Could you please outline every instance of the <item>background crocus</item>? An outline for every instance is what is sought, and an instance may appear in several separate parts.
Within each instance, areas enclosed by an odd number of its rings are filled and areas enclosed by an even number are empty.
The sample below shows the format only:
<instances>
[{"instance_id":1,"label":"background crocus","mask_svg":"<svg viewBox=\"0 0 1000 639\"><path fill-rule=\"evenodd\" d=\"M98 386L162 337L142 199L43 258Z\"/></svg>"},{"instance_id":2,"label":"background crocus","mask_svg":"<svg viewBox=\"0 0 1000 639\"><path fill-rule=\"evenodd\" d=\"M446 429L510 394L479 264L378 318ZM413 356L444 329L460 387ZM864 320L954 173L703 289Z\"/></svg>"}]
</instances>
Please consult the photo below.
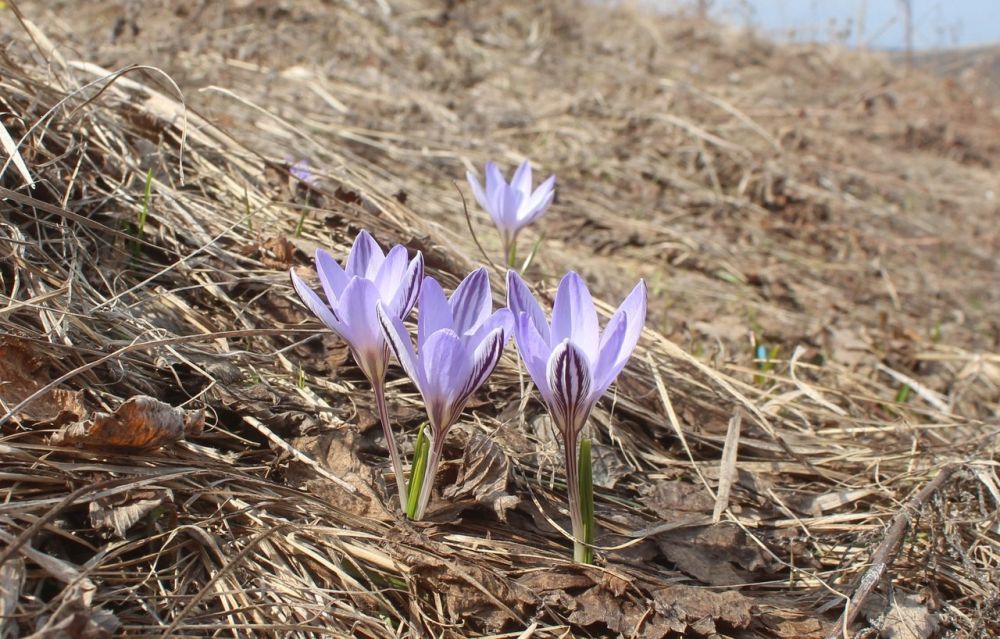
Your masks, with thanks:
<instances>
[{"instance_id":1,"label":"background crocus","mask_svg":"<svg viewBox=\"0 0 1000 639\"><path fill-rule=\"evenodd\" d=\"M538 389L563 440L574 543L574 559L586 563L591 562L590 544L593 532L592 496L590 492L590 463L578 464L580 452L589 463L589 442L579 440L579 435L597 401L611 385L626 364L636 345L644 325L647 295L644 281L640 281L611 317L602 334L591 295L581 277L572 271L564 276L558 287L553 307L551 325L547 322L545 314L523 280L514 271L508 271L508 305L515 317L514 335L518 350L533 381Z\"/></svg>"},{"instance_id":2,"label":"background crocus","mask_svg":"<svg viewBox=\"0 0 1000 639\"><path fill-rule=\"evenodd\" d=\"M506 307L492 313L492 299L487 271L481 268L468 275L449 299L435 279L426 276L420 293L416 352L407 330L399 316L382 303L378 308L379 319L388 341L407 374L417 387L424 401L429 418L430 438L424 474L410 484L419 488L408 514L414 519L422 519L428 503L447 431L458 419L468 399L485 381L497 365L513 326L513 317Z\"/></svg>"},{"instance_id":3,"label":"background crocus","mask_svg":"<svg viewBox=\"0 0 1000 639\"><path fill-rule=\"evenodd\" d=\"M550 176L532 192L532 172L529 161L525 160L518 168L508 184L496 164L492 162L486 164L485 189L472 172L467 172L467 179L477 201L491 216L501 236L508 265L512 267L516 257L516 238L520 230L543 214L553 200L555 176Z\"/></svg>"},{"instance_id":4,"label":"background crocus","mask_svg":"<svg viewBox=\"0 0 1000 639\"><path fill-rule=\"evenodd\" d=\"M395 245L386 255L367 231L363 231L356 237L344 268L327 251L317 250L315 257L316 268L325 300L291 269L290 274L294 288L304 303L324 324L347 342L357 363L373 387L378 411L397 482L401 505L405 508L406 492L401 460L389 422L385 403L384 386L389 354L375 308L381 305L386 313L397 319L406 318L416 302L423 279L423 257L419 250L411 260L404 245Z\"/></svg>"}]
</instances>

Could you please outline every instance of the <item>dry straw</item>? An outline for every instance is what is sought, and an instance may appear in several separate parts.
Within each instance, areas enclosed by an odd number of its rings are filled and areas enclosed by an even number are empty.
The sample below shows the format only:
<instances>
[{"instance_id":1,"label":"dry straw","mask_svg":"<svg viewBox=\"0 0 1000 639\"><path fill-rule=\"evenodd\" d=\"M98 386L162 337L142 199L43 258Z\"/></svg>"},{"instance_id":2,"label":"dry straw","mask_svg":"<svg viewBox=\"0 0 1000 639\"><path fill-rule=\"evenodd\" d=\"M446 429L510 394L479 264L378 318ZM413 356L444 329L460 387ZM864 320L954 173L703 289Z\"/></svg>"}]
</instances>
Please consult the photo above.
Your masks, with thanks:
<instances>
[{"instance_id":1,"label":"dry straw","mask_svg":"<svg viewBox=\"0 0 1000 639\"><path fill-rule=\"evenodd\" d=\"M0 540L0 633L52 636L69 627L132 636L637 636L837 637L846 622L987 636L997 631L997 483L995 468L1000 357L996 354L997 278L994 204L997 122L971 95L916 74L904 77L875 57L815 48L780 48L706 25L569 2L437 4L413 0L368 8L352 2L255 9L242 3L144 3L141 14L104 17L101 2L53 9L36 2L20 8L45 29L8 19L0 70L2 125L17 148L0 182ZM585 569L570 563L558 449L541 408L509 353L451 438L427 524L412 525L390 509L370 393L339 342L324 335L296 302L285 275L321 246L342 255L359 228L424 251L428 269L450 289L479 261L453 182L490 158L511 166L526 155L560 177L560 198L539 225L548 238L530 273L550 304L555 275L578 267L600 299L618 300L639 275L650 283L650 322L632 362L592 418L599 566ZM62 424L114 411L137 394L208 415L203 435L164 448L135 452L56 445L49 438ZM388 387L398 430L414 434L422 412L409 386L393 380ZM130 65L162 55L180 32L194 48L162 70ZM282 159L292 151L317 167L317 184L300 183ZM484 213L470 212L486 251L499 253ZM782 348L769 364L753 360L756 342Z\"/></svg>"}]
</instances>

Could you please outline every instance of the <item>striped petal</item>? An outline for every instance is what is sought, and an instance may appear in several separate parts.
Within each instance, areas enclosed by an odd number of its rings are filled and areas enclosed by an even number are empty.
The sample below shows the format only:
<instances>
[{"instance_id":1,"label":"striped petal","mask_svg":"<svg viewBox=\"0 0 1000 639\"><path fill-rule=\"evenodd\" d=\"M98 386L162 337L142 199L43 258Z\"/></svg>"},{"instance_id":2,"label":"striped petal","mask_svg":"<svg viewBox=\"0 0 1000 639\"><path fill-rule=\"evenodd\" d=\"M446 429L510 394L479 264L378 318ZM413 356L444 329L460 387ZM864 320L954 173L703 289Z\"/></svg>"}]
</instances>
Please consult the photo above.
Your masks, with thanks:
<instances>
[{"instance_id":1,"label":"striped petal","mask_svg":"<svg viewBox=\"0 0 1000 639\"><path fill-rule=\"evenodd\" d=\"M350 278L346 274L338 262L327 252L318 248L315 254L315 264L318 277L328 302L331 306L335 306Z\"/></svg>"},{"instance_id":2,"label":"striped petal","mask_svg":"<svg viewBox=\"0 0 1000 639\"><path fill-rule=\"evenodd\" d=\"M552 317L552 344L570 338L583 352L590 363L596 361L598 356L599 341L598 318L591 295L584 281L577 273L570 271L564 276L559 285L554 302Z\"/></svg>"},{"instance_id":3,"label":"striped petal","mask_svg":"<svg viewBox=\"0 0 1000 639\"><path fill-rule=\"evenodd\" d=\"M471 273L461 282L452 295L448 303L450 308L455 332L460 336L473 330L489 316L492 309L492 301L488 274L485 268L481 267Z\"/></svg>"},{"instance_id":4,"label":"striped petal","mask_svg":"<svg viewBox=\"0 0 1000 639\"><path fill-rule=\"evenodd\" d=\"M291 281L294 289L300 298L310 311L326 325L329 329L342 336L342 331L343 327L330 308L319 296L301 277L296 274L294 270L290 270Z\"/></svg>"},{"instance_id":5,"label":"striped petal","mask_svg":"<svg viewBox=\"0 0 1000 639\"><path fill-rule=\"evenodd\" d=\"M589 416L590 409L589 398L591 383L589 364L585 353L567 338L554 349L548 361L547 376L553 402L549 409L559 430L576 432L580 430Z\"/></svg>"},{"instance_id":6,"label":"striped petal","mask_svg":"<svg viewBox=\"0 0 1000 639\"><path fill-rule=\"evenodd\" d=\"M506 339L502 329L498 328L487 335L485 340L477 346L472 358L472 365L467 382L460 395L458 411L460 412L468 398L486 381L497 365L503 352Z\"/></svg>"},{"instance_id":7,"label":"striped petal","mask_svg":"<svg viewBox=\"0 0 1000 639\"><path fill-rule=\"evenodd\" d=\"M392 351L408 376L422 393L425 386L423 371L416 354L408 331L400 318L390 313L383 303L378 303L377 312L381 330Z\"/></svg>"}]
</instances>

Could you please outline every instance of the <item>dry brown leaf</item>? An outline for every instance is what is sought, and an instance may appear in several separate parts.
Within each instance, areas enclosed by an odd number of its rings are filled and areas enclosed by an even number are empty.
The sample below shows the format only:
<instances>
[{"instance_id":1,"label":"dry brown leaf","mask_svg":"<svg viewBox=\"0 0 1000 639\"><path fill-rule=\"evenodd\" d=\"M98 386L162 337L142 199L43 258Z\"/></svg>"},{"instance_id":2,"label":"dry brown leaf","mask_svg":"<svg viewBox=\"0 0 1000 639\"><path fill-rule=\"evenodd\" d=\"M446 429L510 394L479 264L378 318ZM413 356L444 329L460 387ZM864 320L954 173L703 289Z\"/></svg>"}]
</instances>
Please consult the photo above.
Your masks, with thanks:
<instances>
[{"instance_id":1,"label":"dry brown leaf","mask_svg":"<svg viewBox=\"0 0 1000 639\"><path fill-rule=\"evenodd\" d=\"M770 572L771 564L758 547L750 542L741 530L731 525L720 524L707 527L675 530L659 534L656 539L662 553L682 571L696 578L703 583L715 586L730 586L751 581L754 574Z\"/></svg>"},{"instance_id":2,"label":"dry brown leaf","mask_svg":"<svg viewBox=\"0 0 1000 639\"><path fill-rule=\"evenodd\" d=\"M661 589L654 592L655 609L663 616L685 622L692 625L692 630L702 635L711 635L717 632L716 625L720 623L729 628L739 629L748 628L752 619L752 609L750 600L738 592L732 591L719 593L706 589L677 585Z\"/></svg>"},{"instance_id":3,"label":"dry brown leaf","mask_svg":"<svg viewBox=\"0 0 1000 639\"><path fill-rule=\"evenodd\" d=\"M97 412L91 419L65 426L51 438L54 445L76 445L98 449L141 451L154 449L183 439L187 436L200 434L204 425L204 410L188 411L168 405L154 398L140 395L128 399L112 414Z\"/></svg>"},{"instance_id":4,"label":"dry brown leaf","mask_svg":"<svg viewBox=\"0 0 1000 639\"><path fill-rule=\"evenodd\" d=\"M0 400L5 406L13 407L36 393L50 382L46 357L36 351L30 342L12 337L0 338ZM12 418L15 423L41 428L57 427L79 418L85 414L81 392L56 388L46 391L19 410Z\"/></svg>"},{"instance_id":5,"label":"dry brown leaf","mask_svg":"<svg viewBox=\"0 0 1000 639\"><path fill-rule=\"evenodd\" d=\"M158 487L129 491L96 499L89 504L89 514L91 525L97 529L110 529L116 536L124 539L129 529L137 522L150 513L166 504L173 505L173 495L172 490Z\"/></svg>"},{"instance_id":6,"label":"dry brown leaf","mask_svg":"<svg viewBox=\"0 0 1000 639\"><path fill-rule=\"evenodd\" d=\"M510 473L510 461L501 448L494 443L492 439L477 430L473 430L465 447L460 464L456 481L443 489L443 498L452 506L467 506L471 503L484 505L492 509L501 521L506 521L506 514L509 509L515 507L520 501L518 497L508 493L507 489Z\"/></svg>"}]
</instances>

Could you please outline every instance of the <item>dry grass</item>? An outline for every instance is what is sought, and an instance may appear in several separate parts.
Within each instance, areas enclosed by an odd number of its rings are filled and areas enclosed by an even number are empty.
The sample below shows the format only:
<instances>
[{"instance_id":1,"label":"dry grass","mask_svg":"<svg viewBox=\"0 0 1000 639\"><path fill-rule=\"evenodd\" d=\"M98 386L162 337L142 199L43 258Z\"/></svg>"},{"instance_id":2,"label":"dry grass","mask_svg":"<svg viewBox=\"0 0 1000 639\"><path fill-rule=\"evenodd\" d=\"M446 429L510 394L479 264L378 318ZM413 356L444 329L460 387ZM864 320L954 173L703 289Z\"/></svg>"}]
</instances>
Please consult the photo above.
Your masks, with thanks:
<instances>
[{"instance_id":1,"label":"dry grass","mask_svg":"<svg viewBox=\"0 0 1000 639\"><path fill-rule=\"evenodd\" d=\"M838 619L876 554L888 562L851 631L912 636L990 637L999 629L996 462L1000 384L997 204L998 118L984 99L922 76L902 74L878 58L831 49L779 48L709 26L566 2L438 4L413 0L368 6L352 3L108 3L17 3L38 28L7 20L0 69L0 112L36 185L28 190L13 163L3 172L0 235L0 459L0 611L2 632L43 636L702 636L823 637L839 633ZM491 158L510 165L524 155L558 176L559 200L536 229L547 237L530 275L547 294L565 268L579 269L604 299L615 305L639 275L651 284L650 322L634 360L595 415L600 565L587 569L570 564L558 448L511 350L452 440L430 524L409 524L387 506L384 459L369 393L342 346L299 307L287 281L287 267L308 269L315 246L343 253L359 228L424 251L429 271L450 287L483 258L466 230L456 179ZM53 443L55 430L141 394L208 416L204 433L166 448L130 453ZM390 384L391 413L409 443L423 412L411 384ZM286 157L310 159L322 178L312 189L288 176ZM500 248L482 212L470 211L486 251ZM768 366L753 359L756 345L779 349ZM152 176L148 215L140 230L147 170ZM910 525L889 526L909 500Z\"/></svg>"}]
</instances>

